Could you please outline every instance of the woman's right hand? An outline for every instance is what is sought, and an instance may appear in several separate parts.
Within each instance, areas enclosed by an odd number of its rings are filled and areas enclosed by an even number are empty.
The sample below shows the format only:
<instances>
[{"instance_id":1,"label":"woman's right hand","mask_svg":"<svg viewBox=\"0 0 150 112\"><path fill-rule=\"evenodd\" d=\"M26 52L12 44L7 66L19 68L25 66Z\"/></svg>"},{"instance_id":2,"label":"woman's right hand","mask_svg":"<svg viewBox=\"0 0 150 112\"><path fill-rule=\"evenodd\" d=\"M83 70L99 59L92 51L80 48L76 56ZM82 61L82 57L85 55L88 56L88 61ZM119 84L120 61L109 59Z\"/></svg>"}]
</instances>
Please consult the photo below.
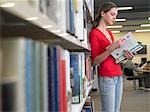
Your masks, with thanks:
<instances>
[{"instance_id":1,"label":"woman's right hand","mask_svg":"<svg viewBox=\"0 0 150 112\"><path fill-rule=\"evenodd\" d=\"M121 46L119 41L115 41L117 42L114 42L110 45L108 46L107 50L109 50L111 52L120 47Z\"/></svg>"}]
</instances>

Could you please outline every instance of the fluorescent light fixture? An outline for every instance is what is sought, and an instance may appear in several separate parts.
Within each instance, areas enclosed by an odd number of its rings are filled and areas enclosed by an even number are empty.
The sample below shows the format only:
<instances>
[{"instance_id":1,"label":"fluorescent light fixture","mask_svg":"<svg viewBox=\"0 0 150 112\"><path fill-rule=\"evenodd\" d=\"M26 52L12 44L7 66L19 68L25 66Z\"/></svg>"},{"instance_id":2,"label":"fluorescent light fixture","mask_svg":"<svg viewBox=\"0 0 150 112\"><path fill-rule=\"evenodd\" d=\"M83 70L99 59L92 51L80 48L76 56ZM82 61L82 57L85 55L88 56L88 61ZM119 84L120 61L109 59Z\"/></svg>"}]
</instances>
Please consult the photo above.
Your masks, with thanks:
<instances>
[{"instance_id":1,"label":"fluorescent light fixture","mask_svg":"<svg viewBox=\"0 0 150 112\"><path fill-rule=\"evenodd\" d=\"M120 33L120 31L110 31L113 33Z\"/></svg>"},{"instance_id":2,"label":"fluorescent light fixture","mask_svg":"<svg viewBox=\"0 0 150 112\"><path fill-rule=\"evenodd\" d=\"M52 30L53 33L57 33L61 32L61 30Z\"/></svg>"},{"instance_id":3,"label":"fluorescent light fixture","mask_svg":"<svg viewBox=\"0 0 150 112\"><path fill-rule=\"evenodd\" d=\"M150 27L150 24L142 24L139 26L144 27Z\"/></svg>"},{"instance_id":4,"label":"fluorescent light fixture","mask_svg":"<svg viewBox=\"0 0 150 112\"><path fill-rule=\"evenodd\" d=\"M46 29L49 28L50 28L54 25L45 25L41 27Z\"/></svg>"},{"instance_id":5,"label":"fluorescent light fixture","mask_svg":"<svg viewBox=\"0 0 150 112\"><path fill-rule=\"evenodd\" d=\"M150 32L150 29L146 29L144 30L135 30L135 32Z\"/></svg>"},{"instance_id":6,"label":"fluorescent light fixture","mask_svg":"<svg viewBox=\"0 0 150 112\"><path fill-rule=\"evenodd\" d=\"M0 5L0 7L4 7L9 8L10 7L14 7L16 4L12 2L8 2L10 3L7 3Z\"/></svg>"},{"instance_id":7,"label":"fluorescent light fixture","mask_svg":"<svg viewBox=\"0 0 150 112\"><path fill-rule=\"evenodd\" d=\"M114 21L118 22L122 22L127 20L125 19L121 18L123 19L117 19Z\"/></svg>"},{"instance_id":8,"label":"fluorescent light fixture","mask_svg":"<svg viewBox=\"0 0 150 112\"><path fill-rule=\"evenodd\" d=\"M132 7L119 7L116 9L121 10L129 10L134 8Z\"/></svg>"},{"instance_id":9,"label":"fluorescent light fixture","mask_svg":"<svg viewBox=\"0 0 150 112\"><path fill-rule=\"evenodd\" d=\"M107 28L122 28L122 25L115 25L113 26L107 26Z\"/></svg>"},{"instance_id":10,"label":"fluorescent light fixture","mask_svg":"<svg viewBox=\"0 0 150 112\"><path fill-rule=\"evenodd\" d=\"M26 20L31 21L37 20L39 18L37 17L28 17L30 18L26 18Z\"/></svg>"}]
</instances>

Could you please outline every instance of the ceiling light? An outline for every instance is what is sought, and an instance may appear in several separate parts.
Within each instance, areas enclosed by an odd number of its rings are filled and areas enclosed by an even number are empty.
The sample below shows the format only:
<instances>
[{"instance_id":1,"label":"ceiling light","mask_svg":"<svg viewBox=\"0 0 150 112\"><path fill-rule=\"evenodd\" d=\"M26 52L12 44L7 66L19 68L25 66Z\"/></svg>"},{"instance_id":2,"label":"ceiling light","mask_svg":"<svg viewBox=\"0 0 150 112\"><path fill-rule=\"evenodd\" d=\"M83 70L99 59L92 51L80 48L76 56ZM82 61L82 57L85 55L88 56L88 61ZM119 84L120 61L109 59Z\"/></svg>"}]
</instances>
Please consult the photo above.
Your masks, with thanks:
<instances>
[{"instance_id":1,"label":"ceiling light","mask_svg":"<svg viewBox=\"0 0 150 112\"><path fill-rule=\"evenodd\" d=\"M121 10L129 10L134 8L132 7L119 7L116 9Z\"/></svg>"},{"instance_id":2,"label":"ceiling light","mask_svg":"<svg viewBox=\"0 0 150 112\"><path fill-rule=\"evenodd\" d=\"M28 17L30 18L26 18L26 20L31 21L37 20L39 18L37 17Z\"/></svg>"},{"instance_id":3,"label":"ceiling light","mask_svg":"<svg viewBox=\"0 0 150 112\"><path fill-rule=\"evenodd\" d=\"M135 32L150 32L150 29L146 29L144 30L135 30Z\"/></svg>"},{"instance_id":4,"label":"ceiling light","mask_svg":"<svg viewBox=\"0 0 150 112\"><path fill-rule=\"evenodd\" d=\"M150 27L150 24L142 24L139 26L144 27Z\"/></svg>"},{"instance_id":5,"label":"ceiling light","mask_svg":"<svg viewBox=\"0 0 150 112\"><path fill-rule=\"evenodd\" d=\"M126 19L116 19L115 21L119 22L124 21L126 21Z\"/></svg>"},{"instance_id":6,"label":"ceiling light","mask_svg":"<svg viewBox=\"0 0 150 112\"><path fill-rule=\"evenodd\" d=\"M41 27L46 29L49 28L50 28L54 25L45 25Z\"/></svg>"},{"instance_id":7,"label":"ceiling light","mask_svg":"<svg viewBox=\"0 0 150 112\"><path fill-rule=\"evenodd\" d=\"M120 31L110 31L113 33L120 33Z\"/></svg>"},{"instance_id":8,"label":"ceiling light","mask_svg":"<svg viewBox=\"0 0 150 112\"><path fill-rule=\"evenodd\" d=\"M122 25L115 25L113 26L107 26L107 28L122 28Z\"/></svg>"},{"instance_id":9,"label":"ceiling light","mask_svg":"<svg viewBox=\"0 0 150 112\"><path fill-rule=\"evenodd\" d=\"M4 7L9 8L10 7L14 7L16 4L12 2L8 2L10 3L7 3L0 5L0 7Z\"/></svg>"}]
</instances>

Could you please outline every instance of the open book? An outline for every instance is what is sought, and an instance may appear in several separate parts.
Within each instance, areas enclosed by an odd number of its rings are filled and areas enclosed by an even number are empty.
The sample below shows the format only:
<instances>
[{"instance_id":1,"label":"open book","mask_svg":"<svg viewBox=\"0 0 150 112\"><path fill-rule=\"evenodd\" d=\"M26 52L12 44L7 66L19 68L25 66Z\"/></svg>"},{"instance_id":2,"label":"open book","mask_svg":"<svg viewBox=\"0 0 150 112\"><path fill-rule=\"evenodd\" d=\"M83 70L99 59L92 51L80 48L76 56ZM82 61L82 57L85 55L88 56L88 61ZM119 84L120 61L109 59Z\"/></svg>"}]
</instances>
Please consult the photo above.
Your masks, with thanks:
<instances>
[{"instance_id":1,"label":"open book","mask_svg":"<svg viewBox=\"0 0 150 112\"><path fill-rule=\"evenodd\" d=\"M132 33L130 32L128 32L128 33L119 39L119 41L121 45L121 47L114 50L111 54L116 60L116 63L118 63L126 59L125 55L124 54L125 50L127 50L132 54L130 55L134 55L138 53L135 53L143 48L142 45L139 44Z\"/></svg>"}]
</instances>

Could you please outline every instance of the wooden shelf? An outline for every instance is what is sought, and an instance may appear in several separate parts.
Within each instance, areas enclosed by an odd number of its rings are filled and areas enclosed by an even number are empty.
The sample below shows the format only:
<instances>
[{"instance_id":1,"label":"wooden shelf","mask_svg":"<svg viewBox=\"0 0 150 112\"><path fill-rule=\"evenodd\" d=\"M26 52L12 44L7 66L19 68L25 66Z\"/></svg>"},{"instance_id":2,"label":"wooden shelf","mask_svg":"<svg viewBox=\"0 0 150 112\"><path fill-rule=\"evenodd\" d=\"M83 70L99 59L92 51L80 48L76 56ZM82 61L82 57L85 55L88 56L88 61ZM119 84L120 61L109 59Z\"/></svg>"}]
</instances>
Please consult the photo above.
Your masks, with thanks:
<instances>
[{"instance_id":1,"label":"wooden shelf","mask_svg":"<svg viewBox=\"0 0 150 112\"><path fill-rule=\"evenodd\" d=\"M92 85L91 85L87 88L87 92L86 96L80 104L72 104L72 112L81 112L82 109L85 103L86 99L88 96L92 88Z\"/></svg>"},{"instance_id":2,"label":"wooden shelf","mask_svg":"<svg viewBox=\"0 0 150 112\"><path fill-rule=\"evenodd\" d=\"M86 50L90 51L90 47L86 45L73 36L68 33L62 29L58 26L46 16L37 11L31 6L27 3L29 2L25 2L21 1L23 2L15 2L14 1L15 5L14 7L0 7L2 20L1 31L2 38L3 37L15 37L24 36L28 38L32 38L32 39L36 40L45 41L43 42L58 44L65 48L69 50ZM32 21L27 20L25 19L30 17L38 17L36 20ZM53 27L49 28L44 28L42 27L46 25L50 25ZM1 1L0 4L1 6L5 3L4 0Z\"/></svg>"}]
</instances>

